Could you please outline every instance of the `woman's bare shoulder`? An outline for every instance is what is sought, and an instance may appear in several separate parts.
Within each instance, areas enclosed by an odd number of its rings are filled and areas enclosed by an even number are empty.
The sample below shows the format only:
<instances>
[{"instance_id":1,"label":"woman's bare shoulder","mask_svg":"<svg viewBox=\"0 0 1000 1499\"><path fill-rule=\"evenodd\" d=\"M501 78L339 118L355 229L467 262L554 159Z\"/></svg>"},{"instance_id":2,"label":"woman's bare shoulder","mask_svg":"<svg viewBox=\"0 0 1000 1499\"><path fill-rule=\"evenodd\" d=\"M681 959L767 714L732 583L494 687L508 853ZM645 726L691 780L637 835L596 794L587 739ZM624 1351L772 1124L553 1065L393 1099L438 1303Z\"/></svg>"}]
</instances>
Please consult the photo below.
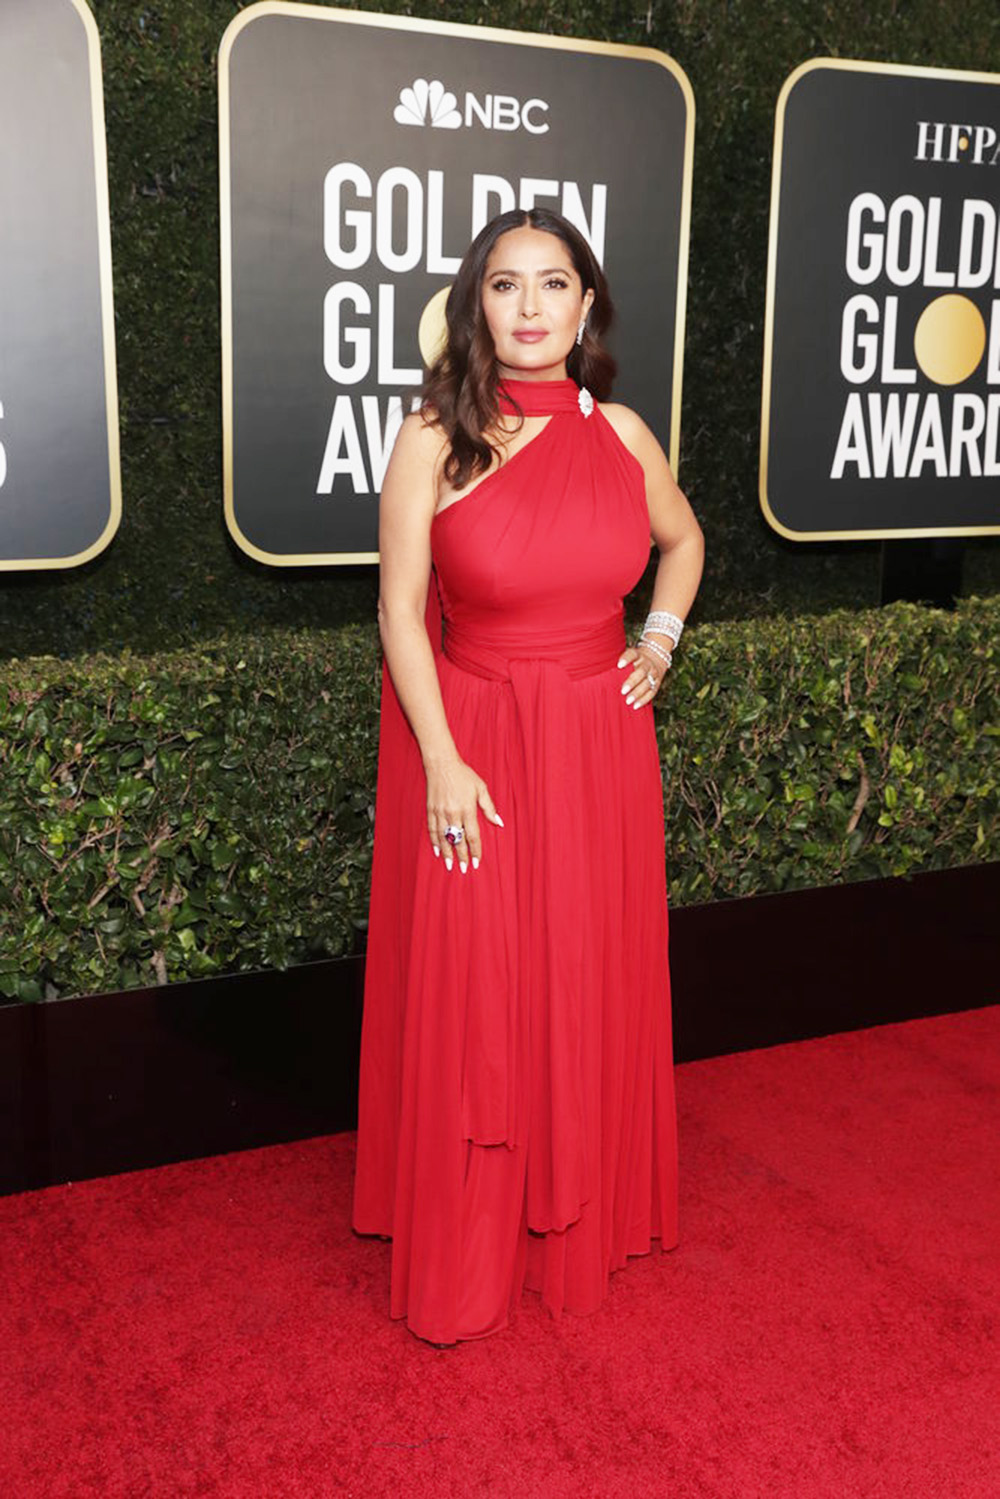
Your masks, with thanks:
<instances>
[{"instance_id":1,"label":"woman's bare shoulder","mask_svg":"<svg viewBox=\"0 0 1000 1499\"><path fill-rule=\"evenodd\" d=\"M404 416L393 450L399 449L404 457L433 464L448 444L447 435L437 421L432 409L426 407Z\"/></svg>"},{"instance_id":2,"label":"woman's bare shoulder","mask_svg":"<svg viewBox=\"0 0 1000 1499\"><path fill-rule=\"evenodd\" d=\"M434 421L426 407L404 417L394 443L383 487L383 498L388 490L390 499L399 486L408 491L416 484L422 487L426 480L432 489L448 451L448 439L441 426Z\"/></svg>"},{"instance_id":3,"label":"woman's bare shoulder","mask_svg":"<svg viewBox=\"0 0 1000 1499\"><path fill-rule=\"evenodd\" d=\"M612 402L600 402L599 408L604 416L615 429L621 439L634 451L634 444L642 443L652 437L650 430L638 413L624 404Z\"/></svg>"},{"instance_id":4,"label":"woman's bare shoulder","mask_svg":"<svg viewBox=\"0 0 1000 1499\"><path fill-rule=\"evenodd\" d=\"M610 402L600 404L600 410L612 426L623 443L644 468L648 475L654 474L664 468L669 468L669 462L656 436L638 413L623 404Z\"/></svg>"}]
</instances>

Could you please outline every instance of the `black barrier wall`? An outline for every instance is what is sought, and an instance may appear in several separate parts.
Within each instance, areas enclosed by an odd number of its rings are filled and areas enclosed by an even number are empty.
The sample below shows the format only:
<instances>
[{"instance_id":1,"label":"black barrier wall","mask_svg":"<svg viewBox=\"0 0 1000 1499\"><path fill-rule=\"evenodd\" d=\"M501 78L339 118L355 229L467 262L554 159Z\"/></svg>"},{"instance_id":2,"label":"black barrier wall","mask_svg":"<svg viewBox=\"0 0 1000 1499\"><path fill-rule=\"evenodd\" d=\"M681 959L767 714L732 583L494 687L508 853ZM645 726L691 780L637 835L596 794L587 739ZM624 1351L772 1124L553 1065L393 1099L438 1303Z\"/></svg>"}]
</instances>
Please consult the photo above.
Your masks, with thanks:
<instances>
[{"instance_id":1,"label":"black barrier wall","mask_svg":"<svg viewBox=\"0 0 1000 1499\"><path fill-rule=\"evenodd\" d=\"M0 1007L0 1194L355 1127L364 959L360 956L300 966L290 973L253 973L38 1006ZM680 1062L991 1003L997 944L993 915L1000 890L997 865L748 901L718 902L674 914L671 931L674 1056ZM934 939L919 949L909 938L917 927ZM802 973L810 969L808 1000L803 997ZM834 935L850 930L850 944Z\"/></svg>"},{"instance_id":2,"label":"black barrier wall","mask_svg":"<svg viewBox=\"0 0 1000 1499\"><path fill-rule=\"evenodd\" d=\"M205 639L228 629L372 620L375 572L369 567L301 578L294 569L269 570L242 556L225 534L222 512L216 61L220 37L242 7L227 0L164 0L155 7L105 0L94 11L101 39L107 129L125 515L117 537L102 556L71 575L7 578L0 582L0 651L8 655L130 646L150 650ZM697 104L680 477L709 539L707 572L693 622L754 614L811 613L878 602L880 563L878 543L816 543L808 552L769 531L756 500L769 187L775 102L785 78L808 57L832 55L1000 72L1000 43L993 0L972 0L959 12L925 0L896 11L857 3L735 6L722 0L628 8L616 3L526 7L517 0L498 3L411 6L412 15L584 36L657 48L676 58L690 78ZM998 549L988 538L970 538L964 547L963 592L994 593L1000 584Z\"/></svg>"}]
</instances>

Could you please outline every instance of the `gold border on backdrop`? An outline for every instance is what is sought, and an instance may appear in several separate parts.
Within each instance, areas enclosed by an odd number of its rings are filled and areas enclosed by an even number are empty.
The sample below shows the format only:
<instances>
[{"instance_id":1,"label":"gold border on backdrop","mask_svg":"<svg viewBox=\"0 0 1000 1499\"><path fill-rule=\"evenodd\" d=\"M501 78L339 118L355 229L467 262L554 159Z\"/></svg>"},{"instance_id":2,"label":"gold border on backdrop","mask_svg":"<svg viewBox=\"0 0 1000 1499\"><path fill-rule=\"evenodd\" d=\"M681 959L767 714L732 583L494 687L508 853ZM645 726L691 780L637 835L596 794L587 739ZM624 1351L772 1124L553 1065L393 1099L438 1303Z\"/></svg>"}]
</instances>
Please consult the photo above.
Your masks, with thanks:
<instances>
[{"instance_id":1,"label":"gold border on backdrop","mask_svg":"<svg viewBox=\"0 0 1000 1499\"><path fill-rule=\"evenodd\" d=\"M760 437L759 502L768 524L779 534L793 541L876 540L995 534L1000 533L1000 526L940 527L801 532L786 527L775 516L769 504L767 489L774 300L779 214L779 200L785 108L793 86L808 72L822 68L968 81L1000 85L1000 75L953 69L821 57L808 60L794 69L785 80L778 97L775 118L769 227Z\"/></svg>"},{"instance_id":2,"label":"gold border on backdrop","mask_svg":"<svg viewBox=\"0 0 1000 1499\"><path fill-rule=\"evenodd\" d=\"M228 69L232 47L239 32L254 19L267 14L289 15L501 43L627 57L659 64L674 76L685 100L685 125L670 432L670 464L676 475L679 461L680 419L693 157L694 95L686 74L673 58L657 49L489 27L347 10L285 0L257 0L234 17L222 35L218 57L223 455L224 512L227 526L234 540L249 556L272 565L290 566L379 562L379 553L275 554L255 546L241 531L235 518L233 495L232 293L231 270L232 240L229 115L230 106Z\"/></svg>"},{"instance_id":3,"label":"gold border on backdrop","mask_svg":"<svg viewBox=\"0 0 1000 1499\"><path fill-rule=\"evenodd\" d=\"M87 39L95 183L102 339L104 356L110 508L108 519L100 536L84 550L69 556L10 560L0 559L0 571L32 570L66 568L82 564L103 551L112 539L120 524L122 508L117 382L107 158L100 45L100 36L94 16L84 0L68 0L83 22Z\"/></svg>"}]
</instances>

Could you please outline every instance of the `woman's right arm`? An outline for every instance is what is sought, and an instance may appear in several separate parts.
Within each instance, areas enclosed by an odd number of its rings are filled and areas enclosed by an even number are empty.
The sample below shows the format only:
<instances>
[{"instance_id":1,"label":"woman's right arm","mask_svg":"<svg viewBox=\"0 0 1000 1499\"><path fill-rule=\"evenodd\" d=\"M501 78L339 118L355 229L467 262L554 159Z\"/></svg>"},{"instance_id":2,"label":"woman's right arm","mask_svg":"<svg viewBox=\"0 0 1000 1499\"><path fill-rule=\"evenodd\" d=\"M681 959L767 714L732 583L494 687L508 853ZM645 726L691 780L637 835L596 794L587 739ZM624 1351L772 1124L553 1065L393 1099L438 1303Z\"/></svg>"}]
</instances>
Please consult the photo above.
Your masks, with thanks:
<instances>
[{"instance_id":1,"label":"woman's right arm","mask_svg":"<svg viewBox=\"0 0 1000 1499\"><path fill-rule=\"evenodd\" d=\"M463 874L470 857L477 868L482 854L476 811L480 805L490 820L502 826L484 782L460 757L447 721L433 651L424 622L431 566L430 529L437 501L438 474L446 447L438 429L428 426L416 412L404 419L388 465L381 494L379 531L380 575L378 622L385 658L399 701L417 740L427 778L428 831L435 854L444 849L446 869L452 867L452 849L444 839L444 829L450 822L466 827L466 840L456 849Z\"/></svg>"}]
</instances>

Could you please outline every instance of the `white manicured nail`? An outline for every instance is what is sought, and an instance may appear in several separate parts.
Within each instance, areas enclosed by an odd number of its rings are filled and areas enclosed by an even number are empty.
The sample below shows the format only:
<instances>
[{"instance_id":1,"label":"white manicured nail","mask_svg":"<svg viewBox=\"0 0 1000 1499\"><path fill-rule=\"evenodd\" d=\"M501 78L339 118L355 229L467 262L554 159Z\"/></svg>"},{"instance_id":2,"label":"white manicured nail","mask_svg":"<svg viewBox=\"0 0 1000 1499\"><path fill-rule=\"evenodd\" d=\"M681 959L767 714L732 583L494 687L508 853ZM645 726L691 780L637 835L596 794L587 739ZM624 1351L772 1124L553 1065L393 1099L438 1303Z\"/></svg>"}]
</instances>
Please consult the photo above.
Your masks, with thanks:
<instances>
[{"instance_id":1,"label":"white manicured nail","mask_svg":"<svg viewBox=\"0 0 1000 1499\"><path fill-rule=\"evenodd\" d=\"M445 857L445 864L446 870L451 871L453 864L453 859Z\"/></svg>"},{"instance_id":2,"label":"white manicured nail","mask_svg":"<svg viewBox=\"0 0 1000 1499\"><path fill-rule=\"evenodd\" d=\"M626 699L626 703L630 705L634 705L634 697L630 694Z\"/></svg>"},{"instance_id":3,"label":"white manicured nail","mask_svg":"<svg viewBox=\"0 0 1000 1499\"><path fill-rule=\"evenodd\" d=\"M459 866L462 874L467 873L467 862L459 861Z\"/></svg>"},{"instance_id":4,"label":"white manicured nail","mask_svg":"<svg viewBox=\"0 0 1000 1499\"><path fill-rule=\"evenodd\" d=\"M626 663L623 659L619 659L617 663L618 668L622 668Z\"/></svg>"},{"instance_id":5,"label":"white manicured nail","mask_svg":"<svg viewBox=\"0 0 1000 1499\"><path fill-rule=\"evenodd\" d=\"M432 845L433 851L435 857L440 857L440 851L438 847Z\"/></svg>"},{"instance_id":6,"label":"white manicured nail","mask_svg":"<svg viewBox=\"0 0 1000 1499\"><path fill-rule=\"evenodd\" d=\"M642 705L637 701L633 703L633 707L636 709L640 708Z\"/></svg>"},{"instance_id":7,"label":"white manicured nail","mask_svg":"<svg viewBox=\"0 0 1000 1499\"><path fill-rule=\"evenodd\" d=\"M478 857L473 857L472 861L473 869L479 869L480 861Z\"/></svg>"},{"instance_id":8,"label":"white manicured nail","mask_svg":"<svg viewBox=\"0 0 1000 1499\"><path fill-rule=\"evenodd\" d=\"M621 694L623 695L627 693L629 689L627 682L621 687Z\"/></svg>"},{"instance_id":9,"label":"white manicured nail","mask_svg":"<svg viewBox=\"0 0 1000 1499\"><path fill-rule=\"evenodd\" d=\"M497 825L503 827L504 825L503 820L498 813L495 820Z\"/></svg>"}]
</instances>

